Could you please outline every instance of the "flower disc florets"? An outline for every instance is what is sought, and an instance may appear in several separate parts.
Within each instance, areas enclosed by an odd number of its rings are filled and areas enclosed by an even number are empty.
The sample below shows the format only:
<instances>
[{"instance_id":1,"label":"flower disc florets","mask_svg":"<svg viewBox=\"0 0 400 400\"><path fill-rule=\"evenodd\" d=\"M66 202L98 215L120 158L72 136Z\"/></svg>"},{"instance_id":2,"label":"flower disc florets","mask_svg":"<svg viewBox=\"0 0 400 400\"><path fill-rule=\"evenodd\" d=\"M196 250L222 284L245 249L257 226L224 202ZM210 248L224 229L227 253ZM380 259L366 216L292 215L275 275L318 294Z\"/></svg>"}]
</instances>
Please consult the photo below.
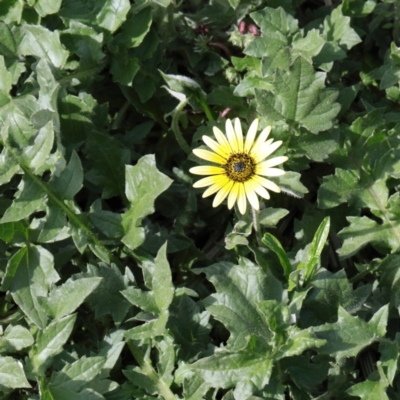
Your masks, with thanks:
<instances>
[{"instance_id":1,"label":"flower disc florets","mask_svg":"<svg viewBox=\"0 0 400 400\"><path fill-rule=\"evenodd\" d=\"M266 199L270 198L267 189L276 192L280 192L280 188L273 182L263 177L266 176L270 177L283 175L285 171L273 167L286 161L288 157L282 156L264 160L282 144L281 140L274 143L272 139L267 140L271 127L265 128L255 140L258 127L258 119L254 120L245 139L243 137L240 121L237 117L233 125L231 120L226 120L226 136L217 127L212 128L217 141L203 135L203 141L212 151L201 149L193 150L194 154L207 161L211 161L214 165L201 166L190 168L191 172L198 175L211 175L196 182L193 186L197 188L209 187L204 193L203 198L216 193L213 203L214 208L219 205L227 196L229 210L237 202L239 210L243 215L246 211L247 199L254 209L260 209L257 194Z\"/></svg>"},{"instance_id":2,"label":"flower disc florets","mask_svg":"<svg viewBox=\"0 0 400 400\"><path fill-rule=\"evenodd\" d=\"M255 175L255 169L256 165L253 159L248 154L242 153L234 154L230 156L226 163L223 167L228 178L236 182L244 182L248 180Z\"/></svg>"}]
</instances>

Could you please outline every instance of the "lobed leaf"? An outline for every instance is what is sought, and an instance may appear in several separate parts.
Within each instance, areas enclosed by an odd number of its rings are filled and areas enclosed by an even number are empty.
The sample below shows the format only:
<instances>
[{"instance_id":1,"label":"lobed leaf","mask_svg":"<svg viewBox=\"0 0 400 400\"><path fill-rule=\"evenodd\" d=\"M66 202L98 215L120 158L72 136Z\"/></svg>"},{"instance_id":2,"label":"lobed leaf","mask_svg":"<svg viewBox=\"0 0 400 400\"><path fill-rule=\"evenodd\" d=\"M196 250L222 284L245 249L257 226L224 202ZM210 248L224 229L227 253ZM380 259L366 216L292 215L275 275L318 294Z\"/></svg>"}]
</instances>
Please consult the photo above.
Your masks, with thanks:
<instances>
[{"instance_id":1,"label":"lobed leaf","mask_svg":"<svg viewBox=\"0 0 400 400\"><path fill-rule=\"evenodd\" d=\"M274 88L272 92L256 90L256 94L257 108L261 115L273 120L285 120L290 124L297 123L314 133L326 130L332 127L333 123L332 120L338 113L340 109L340 105L334 102L338 95L338 93L330 89L326 89L324 83L326 74L319 72L315 73L311 65L301 57L298 57L290 67L288 71L282 71L278 70L275 75Z\"/></svg>"}]
</instances>

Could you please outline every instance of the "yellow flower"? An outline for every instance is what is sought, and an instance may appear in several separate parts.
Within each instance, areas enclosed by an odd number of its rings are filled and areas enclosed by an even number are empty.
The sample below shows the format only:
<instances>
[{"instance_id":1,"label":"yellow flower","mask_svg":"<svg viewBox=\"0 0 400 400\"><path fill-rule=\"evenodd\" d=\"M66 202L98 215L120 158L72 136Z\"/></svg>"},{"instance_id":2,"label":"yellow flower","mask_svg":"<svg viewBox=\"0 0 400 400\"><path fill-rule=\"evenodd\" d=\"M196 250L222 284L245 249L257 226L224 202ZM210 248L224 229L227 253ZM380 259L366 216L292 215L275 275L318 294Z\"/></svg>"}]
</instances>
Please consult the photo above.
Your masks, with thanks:
<instances>
[{"instance_id":1,"label":"yellow flower","mask_svg":"<svg viewBox=\"0 0 400 400\"><path fill-rule=\"evenodd\" d=\"M236 201L241 214L246 213L247 200L254 209L259 210L259 202L257 194L266 199L271 197L266 189L279 193L280 189L276 184L264 177L282 176L286 171L273 167L283 163L289 158L282 156L264 160L281 145L282 141L273 142L273 139L267 139L272 127L265 128L255 141L258 128L258 118L253 121L244 141L240 120L236 118L233 125L231 120L226 119L226 137L220 129L214 127L213 131L217 142L206 135L202 137L203 141L212 151L201 149L196 149L192 152L200 158L218 165L197 166L190 169L191 173L199 175L211 175L196 182L193 186L197 188L208 187L202 197L207 197L217 192L213 202L213 207L218 207L228 196L228 209L232 208Z\"/></svg>"}]
</instances>

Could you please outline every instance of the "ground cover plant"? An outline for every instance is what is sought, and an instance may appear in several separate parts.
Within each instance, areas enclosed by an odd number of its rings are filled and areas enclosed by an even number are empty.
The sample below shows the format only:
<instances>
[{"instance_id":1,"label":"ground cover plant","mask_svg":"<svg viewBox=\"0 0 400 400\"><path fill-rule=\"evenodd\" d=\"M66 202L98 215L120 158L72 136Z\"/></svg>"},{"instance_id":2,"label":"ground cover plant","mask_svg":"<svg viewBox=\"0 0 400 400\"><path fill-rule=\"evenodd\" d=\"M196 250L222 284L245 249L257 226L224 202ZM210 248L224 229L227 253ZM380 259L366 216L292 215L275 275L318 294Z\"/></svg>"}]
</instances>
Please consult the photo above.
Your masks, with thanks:
<instances>
[{"instance_id":1,"label":"ground cover plant","mask_svg":"<svg viewBox=\"0 0 400 400\"><path fill-rule=\"evenodd\" d=\"M196 0L1 0L0 9L0 399L60 400L199 399L247 400L264 399L400 399L400 380L397 366L400 343L400 138L400 2L396 0L211 0L207 2Z\"/></svg>"}]
</instances>

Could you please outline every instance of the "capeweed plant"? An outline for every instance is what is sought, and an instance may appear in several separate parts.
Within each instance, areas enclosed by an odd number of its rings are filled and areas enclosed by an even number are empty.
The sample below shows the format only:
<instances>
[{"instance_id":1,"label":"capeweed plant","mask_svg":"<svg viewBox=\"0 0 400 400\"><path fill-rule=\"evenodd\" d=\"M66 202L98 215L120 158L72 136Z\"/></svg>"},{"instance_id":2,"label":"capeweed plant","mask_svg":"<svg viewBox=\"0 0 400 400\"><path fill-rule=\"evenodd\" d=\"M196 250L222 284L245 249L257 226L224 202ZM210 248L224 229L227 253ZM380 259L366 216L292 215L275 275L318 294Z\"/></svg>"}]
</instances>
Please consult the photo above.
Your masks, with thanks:
<instances>
[{"instance_id":1,"label":"capeweed plant","mask_svg":"<svg viewBox=\"0 0 400 400\"><path fill-rule=\"evenodd\" d=\"M398 366L399 346L400 151L399 138L400 3L396 0L301 1L297 0L212 0L208 2L157 0L56 0L2 0L0 10L0 398L10 400L249 399L398 399L400 390ZM190 171L206 175L198 180Z\"/></svg>"}]
</instances>

